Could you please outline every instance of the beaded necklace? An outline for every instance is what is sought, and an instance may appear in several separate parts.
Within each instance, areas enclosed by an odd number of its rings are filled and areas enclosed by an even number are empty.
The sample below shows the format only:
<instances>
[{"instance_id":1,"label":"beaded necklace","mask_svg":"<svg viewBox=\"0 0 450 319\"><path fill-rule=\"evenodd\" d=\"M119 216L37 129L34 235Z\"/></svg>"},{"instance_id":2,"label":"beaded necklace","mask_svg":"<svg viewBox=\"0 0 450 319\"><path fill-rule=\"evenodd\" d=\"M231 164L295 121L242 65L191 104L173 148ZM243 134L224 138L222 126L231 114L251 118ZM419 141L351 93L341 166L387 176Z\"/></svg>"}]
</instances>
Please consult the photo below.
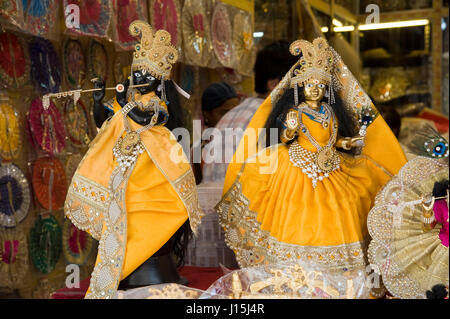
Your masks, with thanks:
<instances>
[{"instance_id":1,"label":"beaded necklace","mask_svg":"<svg viewBox=\"0 0 450 319\"><path fill-rule=\"evenodd\" d=\"M325 103L324 106L326 111L325 113L331 114L333 119L332 134L327 144L323 147L316 141L302 121L302 114L305 109L310 109L306 103L302 103L299 107L298 115L301 132L303 132L311 143L317 150L317 152L312 152L305 149L296 141L291 144L288 151L291 162L297 167L301 168L302 172L306 174L308 178L312 179L313 188L317 187L317 181L321 181L325 178L329 177L330 173L338 169L340 164L340 159L333 145L335 144L337 136L337 123L335 115Z\"/></svg>"}]
</instances>

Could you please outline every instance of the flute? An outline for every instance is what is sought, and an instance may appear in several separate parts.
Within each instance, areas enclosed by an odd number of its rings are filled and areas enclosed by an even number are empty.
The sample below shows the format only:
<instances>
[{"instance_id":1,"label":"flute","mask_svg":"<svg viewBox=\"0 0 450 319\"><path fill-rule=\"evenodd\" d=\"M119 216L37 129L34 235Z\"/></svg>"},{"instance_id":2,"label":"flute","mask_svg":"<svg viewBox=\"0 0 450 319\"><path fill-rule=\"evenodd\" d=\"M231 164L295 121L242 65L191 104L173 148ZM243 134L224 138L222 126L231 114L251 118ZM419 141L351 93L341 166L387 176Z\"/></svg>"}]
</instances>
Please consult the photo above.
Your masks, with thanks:
<instances>
[{"instance_id":1,"label":"flute","mask_svg":"<svg viewBox=\"0 0 450 319\"><path fill-rule=\"evenodd\" d=\"M55 93L49 93L44 95L42 101L43 99L43 103L44 109L48 109L50 102L50 98L53 97L59 98L63 97L72 96L73 94L74 99L74 103L75 105L78 101L81 93L85 93L103 90L103 89L103 88L96 88L92 89L80 89L61 92ZM119 83L114 87L110 87L104 88L106 90L115 90L118 92L123 92L124 88L123 84ZM133 88L142 87L150 85L149 83L145 83L145 84L134 85L130 85L129 88ZM96 78L90 80L93 82L98 79Z\"/></svg>"}]
</instances>

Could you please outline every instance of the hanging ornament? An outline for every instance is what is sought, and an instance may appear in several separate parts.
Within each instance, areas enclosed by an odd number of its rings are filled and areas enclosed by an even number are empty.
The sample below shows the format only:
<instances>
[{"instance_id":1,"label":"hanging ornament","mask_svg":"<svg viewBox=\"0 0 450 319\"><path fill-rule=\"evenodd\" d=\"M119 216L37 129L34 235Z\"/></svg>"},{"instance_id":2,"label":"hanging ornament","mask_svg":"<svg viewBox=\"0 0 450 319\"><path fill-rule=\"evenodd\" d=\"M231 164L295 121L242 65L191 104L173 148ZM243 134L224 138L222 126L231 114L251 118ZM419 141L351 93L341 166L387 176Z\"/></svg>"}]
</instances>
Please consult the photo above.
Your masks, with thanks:
<instances>
[{"instance_id":1,"label":"hanging ornament","mask_svg":"<svg viewBox=\"0 0 450 319\"><path fill-rule=\"evenodd\" d=\"M81 99L79 99L76 105L73 100L74 99L68 98L64 104L64 116L65 126L69 139L75 147L83 147L88 145L91 141L90 136L91 136L89 122L89 114L87 109L85 105Z\"/></svg>"},{"instance_id":2,"label":"hanging ornament","mask_svg":"<svg viewBox=\"0 0 450 319\"><path fill-rule=\"evenodd\" d=\"M213 46L216 57L223 66L232 68L233 64L233 54L232 31L231 22L229 16L227 8L224 4L220 3L216 5L213 13L211 25L212 41Z\"/></svg>"},{"instance_id":3,"label":"hanging ornament","mask_svg":"<svg viewBox=\"0 0 450 319\"><path fill-rule=\"evenodd\" d=\"M57 221L54 216L50 215L46 217L39 215L37 218L35 223L30 232L30 254L33 265L42 273L47 274L53 271L61 254L61 229Z\"/></svg>"},{"instance_id":4,"label":"hanging ornament","mask_svg":"<svg viewBox=\"0 0 450 319\"><path fill-rule=\"evenodd\" d=\"M28 182L23 173L18 167L13 164L5 164L0 166L0 226L7 227L16 227L27 215L29 211L30 201L30 191Z\"/></svg>"},{"instance_id":5,"label":"hanging ornament","mask_svg":"<svg viewBox=\"0 0 450 319\"><path fill-rule=\"evenodd\" d=\"M86 74L86 67L85 58L81 44L79 40L73 39L69 39L64 43L63 50L63 58L64 72L66 80L70 88L77 89L81 87L85 78Z\"/></svg>"},{"instance_id":6,"label":"hanging ornament","mask_svg":"<svg viewBox=\"0 0 450 319\"><path fill-rule=\"evenodd\" d=\"M106 82L108 77L108 56L105 48L103 44L97 41L92 39L89 46L89 71L92 78L100 78Z\"/></svg>"},{"instance_id":7,"label":"hanging ornament","mask_svg":"<svg viewBox=\"0 0 450 319\"><path fill-rule=\"evenodd\" d=\"M64 168L60 161L56 158L44 157L36 160L33 164L32 183L34 192L37 200L43 208L50 211L57 210L63 207L67 191L67 182Z\"/></svg>"},{"instance_id":8,"label":"hanging ornament","mask_svg":"<svg viewBox=\"0 0 450 319\"><path fill-rule=\"evenodd\" d=\"M121 49L126 50L134 50L135 46L138 42L136 37L131 36L129 30L129 26L133 21L138 20L148 21L147 10L147 0L114 0L113 3L115 22L115 37L116 43Z\"/></svg>"},{"instance_id":9,"label":"hanging ornament","mask_svg":"<svg viewBox=\"0 0 450 319\"><path fill-rule=\"evenodd\" d=\"M51 155L59 153L64 149L65 143L65 138L66 134L62 117L54 103L50 101L48 109L44 109L41 98L37 98L32 101L28 116L28 120L27 122L32 144L36 150L41 150Z\"/></svg>"},{"instance_id":10,"label":"hanging ornament","mask_svg":"<svg viewBox=\"0 0 450 319\"><path fill-rule=\"evenodd\" d=\"M182 29L184 48L187 63L203 67L207 66L212 56L211 35L209 21L205 11L206 4L206 0L186 0L183 8L181 20L182 22Z\"/></svg>"},{"instance_id":11,"label":"hanging ornament","mask_svg":"<svg viewBox=\"0 0 450 319\"><path fill-rule=\"evenodd\" d=\"M27 31L34 35L39 36L44 36L48 34L55 27L58 16L59 10L59 1L43 0L22 0L23 15L24 21L24 26Z\"/></svg>"},{"instance_id":12,"label":"hanging ornament","mask_svg":"<svg viewBox=\"0 0 450 319\"><path fill-rule=\"evenodd\" d=\"M23 280L29 269L28 254L28 246L26 236L23 230L15 228L16 229L0 229L0 286L15 289L21 288L26 284Z\"/></svg>"},{"instance_id":13,"label":"hanging ornament","mask_svg":"<svg viewBox=\"0 0 450 319\"><path fill-rule=\"evenodd\" d=\"M236 68L238 72L244 75L251 76L256 57L256 52L253 40L253 30L251 18L249 14L242 11L239 11L235 16L233 20L233 44L234 48L233 53L235 57L234 59Z\"/></svg>"},{"instance_id":14,"label":"hanging ornament","mask_svg":"<svg viewBox=\"0 0 450 319\"><path fill-rule=\"evenodd\" d=\"M74 226L70 220L66 218L63 225L62 246L64 255L67 262L72 264L83 265L88 258L92 250L93 246L93 241L91 236L87 233L81 230Z\"/></svg>"},{"instance_id":15,"label":"hanging ornament","mask_svg":"<svg viewBox=\"0 0 450 319\"><path fill-rule=\"evenodd\" d=\"M0 85L6 88L19 88L29 81L30 67L29 56L24 41L12 33L8 32L4 32L0 34Z\"/></svg>"},{"instance_id":16,"label":"hanging ornament","mask_svg":"<svg viewBox=\"0 0 450 319\"><path fill-rule=\"evenodd\" d=\"M21 147L20 128L19 122L19 118L17 113L12 107L9 103L0 103L0 156L2 160L11 161L9 160L17 159L19 155Z\"/></svg>"},{"instance_id":17,"label":"hanging ornament","mask_svg":"<svg viewBox=\"0 0 450 319\"><path fill-rule=\"evenodd\" d=\"M30 41L29 47L31 62L31 79L34 86L44 94L51 92L58 92L61 84L61 63L53 45L49 40L36 37Z\"/></svg>"},{"instance_id":18,"label":"hanging ornament","mask_svg":"<svg viewBox=\"0 0 450 319\"><path fill-rule=\"evenodd\" d=\"M70 4L73 4L79 6L80 28L74 28L66 29L66 34L100 37L107 37L107 32L112 20L112 5L110 0L64 0L64 9Z\"/></svg>"}]
</instances>

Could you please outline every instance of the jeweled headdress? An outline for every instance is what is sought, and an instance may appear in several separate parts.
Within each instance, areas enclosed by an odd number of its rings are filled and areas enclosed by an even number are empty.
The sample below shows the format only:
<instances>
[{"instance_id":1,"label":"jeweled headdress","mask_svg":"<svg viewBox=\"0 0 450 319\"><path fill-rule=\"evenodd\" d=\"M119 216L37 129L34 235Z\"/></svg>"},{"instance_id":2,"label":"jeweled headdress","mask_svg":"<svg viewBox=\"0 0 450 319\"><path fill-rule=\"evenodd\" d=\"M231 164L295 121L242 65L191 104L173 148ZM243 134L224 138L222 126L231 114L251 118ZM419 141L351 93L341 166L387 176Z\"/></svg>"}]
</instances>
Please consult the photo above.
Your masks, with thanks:
<instances>
[{"instance_id":1,"label":"jeweled headdress","mask_svg":"<svg viewBox=\"0 0 450 319\"><path fill-rule=\"evenodd\" d=\"M146 21L136 20L131 23L129 27L130 34L134 36L141 34L141 39L140 43L136 44L131 69L134 70L145 70L154 76L159 79L169 79L172 65L178 60L178 53L176 48L171 43L171 38L170 33L164 30L158 30L155 34L152 28Z\"/></svg>"},{"instance_id":2,"label":"jeweled headdress","mask_svg":"<svg viewBox=\"0 0 450 319\"><path fill-rule=\"evenodd\" d=\"M290 45L290 53L296 56L302 54L302 56L299 61L300 68L294 70L294 75L291 81L291 87L294 87L296 83L300 88L306 82L312 78L322 81L328 85L332 82L333 60L333 54L326 40L322 38L317 38L311 43L305 40L297 40Z\"/></svg>"}]
</instances>

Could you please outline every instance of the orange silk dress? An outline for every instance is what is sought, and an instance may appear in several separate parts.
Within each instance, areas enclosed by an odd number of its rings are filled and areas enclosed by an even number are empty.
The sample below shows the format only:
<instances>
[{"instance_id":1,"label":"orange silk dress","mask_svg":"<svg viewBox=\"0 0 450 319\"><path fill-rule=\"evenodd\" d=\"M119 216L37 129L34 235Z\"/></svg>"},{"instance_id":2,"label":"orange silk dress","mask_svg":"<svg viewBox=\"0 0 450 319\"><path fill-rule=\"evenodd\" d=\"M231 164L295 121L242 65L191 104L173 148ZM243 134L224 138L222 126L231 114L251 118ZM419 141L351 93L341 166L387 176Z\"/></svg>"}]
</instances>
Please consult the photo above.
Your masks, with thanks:
<instances>
[{"instance_id":1,"label":"orange silk dress","mask_svg":"<svg viewBox=\"0 0 450 319\"><path fill-rule=\"evenodd\" d=\"M100 241L96 264L86 298L102 298L113 297L119 282L126 277L163 246L189 217L191 228L195 231L200 220L202 213L198 205L195 181L190 165L185 157L181 147L168 129L160 124L140 133L140 137L146 151L138 156L135 167L117 188L116 183L117 162L113 155L112 150L116 142L124 133L124 122L120 107L115 100L114 105L115 114L111 119L105 122L79 166L72 180L66 201L65 212L78 228L88 231L92 236ZM131 128L136 131L140 126L128 118ZM176 153L179 157L172 161L171 152Z\"/></svg>"},{"instance_id":2,"label":"orange silk dress","mask_svg":"<svg viewBox=\"0 0 450 319\"><path fill-rule=\"evenodd\" d=\"M269 97L255 114L228 169L225 182L223 198L217 207L228 245L235 252L238 263L242 268L265 263L290 262L314 263L314 269L331 270L360 269L366 265L366 252L368 243L367 216L374 203L375 196L381 188L402 166L407 161L397 140L380 115L367 129L366 145L361 156L351 156L340 152L340 168L330 173L329 177L317 182L317 187L313 188L311 179L290 161L287 145L278 144L256 152L252 145L256 143L255 134L247 133L252 129L262 127L271 109ZM302 121L319 144L325 147L331 135L332 124L326 128L303 113ZM317 152L315 148L304 134L300 132L297 142L304 148L312 152ZM239 163L238 157L247 159L244 163Z\"/></svg>"}]
</instances>

